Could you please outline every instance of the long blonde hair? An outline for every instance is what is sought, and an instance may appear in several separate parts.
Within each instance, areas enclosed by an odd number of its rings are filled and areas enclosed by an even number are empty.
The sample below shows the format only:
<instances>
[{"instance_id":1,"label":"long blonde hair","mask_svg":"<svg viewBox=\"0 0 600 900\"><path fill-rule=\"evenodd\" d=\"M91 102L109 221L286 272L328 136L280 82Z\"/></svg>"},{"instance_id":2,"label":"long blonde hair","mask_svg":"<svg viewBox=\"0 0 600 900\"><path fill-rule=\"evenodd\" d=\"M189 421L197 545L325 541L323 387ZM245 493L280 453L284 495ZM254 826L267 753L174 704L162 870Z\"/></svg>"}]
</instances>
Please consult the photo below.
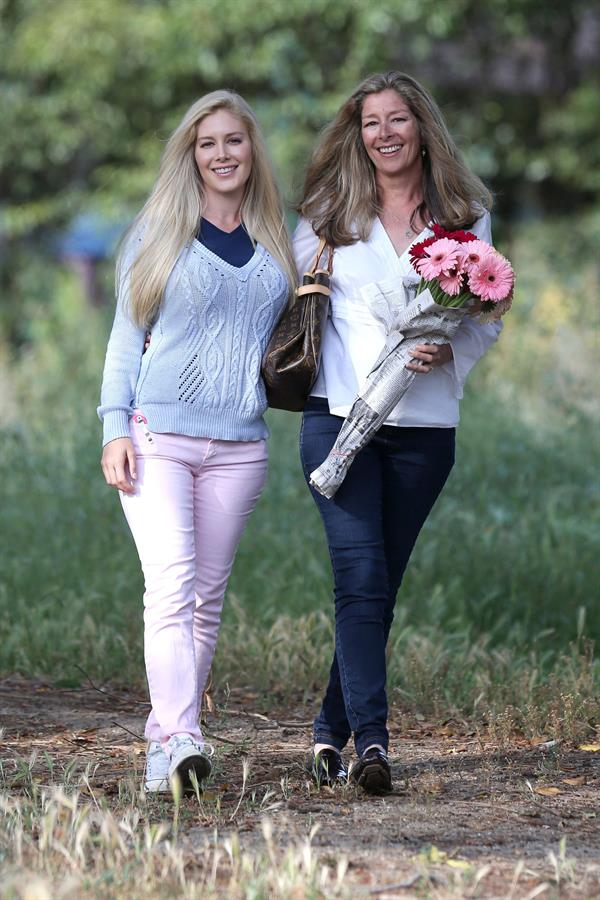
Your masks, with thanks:
<instances>
[{"instance_id":1,"label":"long blonde hair","mask_svg":"<svg viewBox=\"0 0 600 900\"><path fill-rule=\"evenodd\" d=\"M296 272L281 199L274 172L260 128L251 108L241 96L229 90L218 90L203 96L190 107L168 141L161 162L158 176L149 198L125 235L117 264L117 282L130 275L128 302L130 316L137 325L148 327L155 320L170 273L181 251L197 232L205 206L204 188L194 157L197 127L205 117L221 109L227 109L247 127L252 149L252 164L240 211L241 220L253 243L259 242L271 253L286 274L292 291L296 281ZM139 250L132 261L128 249L134 236L142 234Z\"/></svg>"},{"instance_id":2,"label":"long blonde hair","mask_svg":"<svg viewBox=\"0 0 600 900\"><path fill-rule=\"evenodd\" d=\"M324 130L310 162L305 181L303 197L297 211L312 223L314 230L335 246L351 244L369 237L374 219L380 210L376 186L375 169L364 148L361 124L362 108L366 97L390 89L396 91L408 106L418 123L423 154L422 201L416 213L426 220L430 218L447 228L462 228L470 226L481 213L492 206L492 195L479 178L468 168L448 130L439 107L423 86L406 74L394 71L370 76L363 81L341 108L334 119Z\"/></svg>"}]
</instances>

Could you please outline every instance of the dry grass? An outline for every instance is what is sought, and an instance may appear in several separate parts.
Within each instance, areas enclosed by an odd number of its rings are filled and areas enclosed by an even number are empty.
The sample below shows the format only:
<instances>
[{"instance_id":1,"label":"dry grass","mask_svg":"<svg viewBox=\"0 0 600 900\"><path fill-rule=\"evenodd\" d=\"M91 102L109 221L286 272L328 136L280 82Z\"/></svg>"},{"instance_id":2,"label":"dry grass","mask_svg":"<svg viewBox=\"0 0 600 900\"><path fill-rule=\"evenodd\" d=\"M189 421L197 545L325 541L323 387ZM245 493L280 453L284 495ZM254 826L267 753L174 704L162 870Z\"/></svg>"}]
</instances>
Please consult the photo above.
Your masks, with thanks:
<instances>
[{"instance_id":1,"label":"dry grass","mask_svg":"<svg viewBox=\"0 0 600 900\"><path fill-rule=\"evenodd\" d=\"M206 728L215 744L214 769L203 794L189 798L149 797L141 792L144 744L134 736L141 731L145 708L140 697L122 692L72 691L15 679L0 682L0 713L7 726L2 745L0 783L0 896L5 900L60 898L230 897L244 899L349 897L522 898L538 896L585 899L600 895L600 836L597 825L599 731L582 747L565 739L529 740L511 729L510 715L488 725L460 718L443 723L393 707L390 721L394 794L384 798L368 798L353 786L317 791L303 771L303 757L310 740L309 709L299 698L266 711L259 694L236 688L207 715Z\"/></svg>"},{"instance_id":2,"label":"dry grass","mask_svg":"<svg viewBox=\"0 0 600 900\"><path fill-rule=\"evenodd\" d=\"M267 818L262 820L263 847L255 851L244 850L237 833L222 838L216 830L193 845L177 833L177 803L171 822L149 823L146 802L141 798L120 815L101 807L88 783L88 797L84 799L78 791L67 793L60 789L42 790L26 798L0 794L0 846L3 858L3 879L0 897L27 900L47 900L72 897L157 898L177 896L188 899L226 896L234 898L285 897L309 898L341 896L345 865L343 859L335 870L319 861L311 847L316 826L305 840L282 851L274 841L272 825Z\"/></svg>"}]
</instances>

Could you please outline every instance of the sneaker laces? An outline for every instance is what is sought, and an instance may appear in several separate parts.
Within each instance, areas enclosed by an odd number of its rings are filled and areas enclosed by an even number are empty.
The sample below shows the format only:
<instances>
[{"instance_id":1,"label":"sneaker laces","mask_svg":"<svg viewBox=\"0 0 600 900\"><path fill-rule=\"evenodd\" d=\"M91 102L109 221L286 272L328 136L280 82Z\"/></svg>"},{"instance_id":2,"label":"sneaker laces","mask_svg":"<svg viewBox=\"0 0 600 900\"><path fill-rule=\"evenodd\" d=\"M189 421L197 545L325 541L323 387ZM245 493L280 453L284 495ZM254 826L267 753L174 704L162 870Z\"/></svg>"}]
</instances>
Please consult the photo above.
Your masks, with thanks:
<instances>
[{"instance_id":1,"label":"sneaker laces","mask_svg":"<svg viewBox=\"0 0 600 900\"><path fill-rule=\"evenodd\" d=\"M170 754L171 752L180 746L185 745L190 743L198 747L201 753L211 758L215 755L215 749L213 745L203 741L202 744L190 735L186 735L182 736L175 734L165 743L169 745Z\"/></svg>"}]
</instances>

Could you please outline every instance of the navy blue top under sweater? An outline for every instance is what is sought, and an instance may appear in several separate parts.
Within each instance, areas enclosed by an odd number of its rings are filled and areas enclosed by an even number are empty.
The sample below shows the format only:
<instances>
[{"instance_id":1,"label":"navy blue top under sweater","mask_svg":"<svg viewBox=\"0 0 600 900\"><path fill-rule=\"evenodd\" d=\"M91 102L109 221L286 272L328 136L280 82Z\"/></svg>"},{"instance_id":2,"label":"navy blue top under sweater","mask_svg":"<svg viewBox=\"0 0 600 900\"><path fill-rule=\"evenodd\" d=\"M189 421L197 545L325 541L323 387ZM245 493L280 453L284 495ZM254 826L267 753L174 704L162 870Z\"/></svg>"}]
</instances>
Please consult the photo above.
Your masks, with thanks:
<instances>
[{"instance_id":1,"label":"navy blue top under sweater","mask_svg":"<svg viewBox=\"0 0 600 900\"><path fill-rule=\"evenodd\" d=\"M222 259L231 265L239 268L245 265L252 257L254 253L254 247L248 234L241 223L233 232L225 232L206 219L202 219L197 236L197 240Z\"/></svg>"}]
</instances>

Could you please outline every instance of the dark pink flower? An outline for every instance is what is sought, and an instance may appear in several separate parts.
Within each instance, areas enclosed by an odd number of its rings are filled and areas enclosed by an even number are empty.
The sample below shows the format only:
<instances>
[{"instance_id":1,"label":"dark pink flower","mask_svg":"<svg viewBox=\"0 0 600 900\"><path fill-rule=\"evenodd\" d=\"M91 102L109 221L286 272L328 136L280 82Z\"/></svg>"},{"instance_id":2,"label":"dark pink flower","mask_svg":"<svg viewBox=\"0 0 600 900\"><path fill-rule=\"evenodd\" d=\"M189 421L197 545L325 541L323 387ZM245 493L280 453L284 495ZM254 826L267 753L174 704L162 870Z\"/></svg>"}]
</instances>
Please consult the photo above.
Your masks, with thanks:
<instances>
[{"instance_id":1,"label":"dark pink flower","mask_svg":"<svg viewBox=\"0 0 600 900\"><path fill-rule=\"evenodd\" d=\"M453 231L449 231L434 223L432 229L436 238L446 238L454 240L460 243L463 243L477 240L477 236L470 232L462 230Z\"/></svg>"},{"instance_id":2,"label":"dark pink flower","mask_svg":"<svg viewBox=\"0 0 600 900\"><path fill-rule=\"evenodd\" d=\"M415 244L410 248L409 255L412 265L416 268L416 262L420 259L426 258L426 248L436 241L437 237L431 237Z\"/></svg>"}]
</instances>

